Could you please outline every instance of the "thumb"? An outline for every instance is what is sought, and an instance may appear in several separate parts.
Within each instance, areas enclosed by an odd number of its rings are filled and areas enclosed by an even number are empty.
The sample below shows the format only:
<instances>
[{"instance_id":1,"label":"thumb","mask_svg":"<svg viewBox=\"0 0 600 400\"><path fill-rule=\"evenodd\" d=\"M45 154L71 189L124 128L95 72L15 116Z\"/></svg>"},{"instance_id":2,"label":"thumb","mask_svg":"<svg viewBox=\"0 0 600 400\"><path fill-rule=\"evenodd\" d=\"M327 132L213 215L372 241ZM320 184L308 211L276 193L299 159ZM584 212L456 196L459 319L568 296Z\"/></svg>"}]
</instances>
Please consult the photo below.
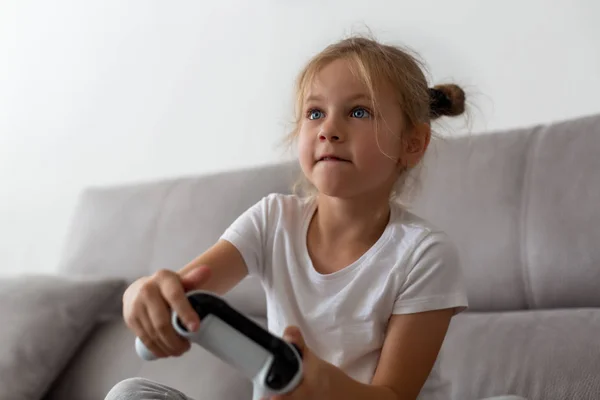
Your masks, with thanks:
<instances>
[{"instance_id":1,"label":"thumb","mask_svg":"<svg viewBox=\"0 0 600 400\"><path fill-rule=\"evenodd\" d=\"M288 342L296 345L302 353L306 353L306 345L304 339L300 330L297 326L289 326L284 330L283 339Z\"/></svg>"},{"instance_id":2,"label":"thumb","mask_svg":"<svg viewBox=\"0 0 600 400\"><path fill-rule=\"evenodd\" d=\"M181 283L185 291L195 290L200 288L200 286L207 282L211 275L211 271L209 267L204 265L195 268L188 272L180 278Z\"/></svg>"}]
</instances>

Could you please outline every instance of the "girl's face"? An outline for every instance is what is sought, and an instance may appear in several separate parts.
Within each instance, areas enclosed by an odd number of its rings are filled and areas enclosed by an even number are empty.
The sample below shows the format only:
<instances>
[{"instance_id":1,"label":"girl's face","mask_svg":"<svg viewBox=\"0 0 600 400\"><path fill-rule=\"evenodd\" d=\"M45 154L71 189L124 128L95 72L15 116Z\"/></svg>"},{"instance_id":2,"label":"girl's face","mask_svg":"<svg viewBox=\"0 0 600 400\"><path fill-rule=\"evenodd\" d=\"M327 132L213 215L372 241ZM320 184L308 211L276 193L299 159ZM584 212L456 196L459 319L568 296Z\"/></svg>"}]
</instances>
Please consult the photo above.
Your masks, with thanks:
<instances>
[{"instance_id":1,"label":"girl's face","mask_svg":"<svg viewBox=\"0 0 600 400\"><path fill-rule=\"evenodd\" d=\"M402 113L393 92L386 85L376 96L377 111L371 109L371 100L367 87L353 74L346 60L336 60L322 68L308 89L303 106L303 114L298 136L299 156L301 168L309 181L323 194L334 197L349 198L367 194L388 196L402 169L405 165L401 137L404 124Z\"/></svg>"}]
</instances>

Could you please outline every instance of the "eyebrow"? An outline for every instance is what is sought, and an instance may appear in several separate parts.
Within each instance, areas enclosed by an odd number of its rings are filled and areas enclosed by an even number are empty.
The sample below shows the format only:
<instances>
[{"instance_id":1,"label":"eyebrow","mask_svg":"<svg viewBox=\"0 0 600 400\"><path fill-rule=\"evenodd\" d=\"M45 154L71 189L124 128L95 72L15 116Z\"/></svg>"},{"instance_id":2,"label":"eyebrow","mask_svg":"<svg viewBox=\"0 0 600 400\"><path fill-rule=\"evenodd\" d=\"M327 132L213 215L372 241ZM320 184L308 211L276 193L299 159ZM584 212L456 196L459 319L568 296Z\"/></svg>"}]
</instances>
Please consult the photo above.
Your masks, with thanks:
<instances>
[{"instance_id":1,"label":"eyebrow","mask_svg":"<svg viewBox=\"0 0 600 400\"><path fill-rule=\"evenodd\" d=\"M370 102L371 101L371 97L365 94L361 93L357 93L351 96L344 100L350 102L358 100L365 100ZM316 101L320 101L324 99L324 97L319 95L309 95L309 96L305 98L305 102Z\"/></svg>"}]
</instances>

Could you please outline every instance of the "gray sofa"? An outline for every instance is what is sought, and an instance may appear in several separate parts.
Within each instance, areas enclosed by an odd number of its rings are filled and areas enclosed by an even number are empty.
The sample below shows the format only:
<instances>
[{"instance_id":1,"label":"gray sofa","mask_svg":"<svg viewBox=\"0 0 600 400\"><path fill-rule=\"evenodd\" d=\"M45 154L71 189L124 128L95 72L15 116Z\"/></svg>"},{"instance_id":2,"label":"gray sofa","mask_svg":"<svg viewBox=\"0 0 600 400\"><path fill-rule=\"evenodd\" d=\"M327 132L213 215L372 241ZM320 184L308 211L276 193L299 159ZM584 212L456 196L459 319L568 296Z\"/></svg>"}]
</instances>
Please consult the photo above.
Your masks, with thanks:
<instances>
[{"instance_id":1,"label":"gray sofa","mask_svg":"<svg viewBox=\"0 0 600 400\"><path fill-rule=\"evenodd\" d=\"M453 400L467 400L502 394L518 394L531 400L600 399L600 115L532 127L438 140L431 147L422 175L422 186L413 201L412 209L448 231L460 249L468 284L470 311L455 317L441 353L443 370L453 379ZM128 282L162 268L177 269L215 241L236 216L268 192L288 192L298 173L295 165L285 163L240 171L113 187L89 188L82 195L59 269L61 276ZM251 399L251 386L236 372L197 346L180 358L143 363L134 353L134 337L120 318L120 294L103 300L107 308L69 353L68 361L59 366L45 395L46 400L100 400L117 381L138 375L174 386L198 400L213 399ZM248 277L226 296L233 304L259 322L266 323L264 297L259 283Z\"/></svg>"}]
</instances>

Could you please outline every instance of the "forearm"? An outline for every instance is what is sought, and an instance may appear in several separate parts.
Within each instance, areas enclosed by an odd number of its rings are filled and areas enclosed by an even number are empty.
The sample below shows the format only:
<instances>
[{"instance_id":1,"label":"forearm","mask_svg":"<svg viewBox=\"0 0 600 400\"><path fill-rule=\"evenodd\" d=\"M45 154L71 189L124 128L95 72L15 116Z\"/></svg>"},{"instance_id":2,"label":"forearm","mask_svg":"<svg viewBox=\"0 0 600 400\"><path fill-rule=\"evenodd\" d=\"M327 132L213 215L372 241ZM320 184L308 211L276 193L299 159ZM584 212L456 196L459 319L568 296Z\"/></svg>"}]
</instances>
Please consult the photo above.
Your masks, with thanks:
<instances>
[{"instance_id":1,"label":"forearm","mask_svg":"<svg viewBox=\"0 0 600 400\"><path fill-rule=\"evenodd\" d=\"M190 262L177 272L181 277L196 268L203 266L208 267L211 271L210 276L206 282L200 287L192 288L192 290L199 289L206 290L221 295L226 293L238 284L247 274L247 268L241 255L237 249L229 242L221 240L208 250Z\"/></svg>"},{"instance_id":2,"label":"forearm","mask_svg":"<svg viewBox=\"0 0 600 400\"><path fill-rule=\"evenodd\" d=\"M361 400L370 400L374 399L383 400L409 400L402 398L391 389L386 387L361 383L347 375L344 371L330 364L331 369L329 374L328 391L330 399Z\"/></svg>"}]
</instances>

